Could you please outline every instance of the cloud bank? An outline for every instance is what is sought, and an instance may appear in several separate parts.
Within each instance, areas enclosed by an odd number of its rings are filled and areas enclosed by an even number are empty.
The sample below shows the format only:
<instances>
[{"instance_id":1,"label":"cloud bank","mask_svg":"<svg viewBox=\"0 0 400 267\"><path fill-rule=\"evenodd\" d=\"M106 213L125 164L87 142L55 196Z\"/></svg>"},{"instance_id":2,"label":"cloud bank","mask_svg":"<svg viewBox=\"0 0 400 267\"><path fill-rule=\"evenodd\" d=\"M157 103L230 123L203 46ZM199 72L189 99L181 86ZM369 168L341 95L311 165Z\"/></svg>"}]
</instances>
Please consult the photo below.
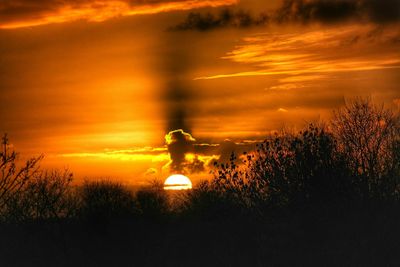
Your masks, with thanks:
<instances>
[{"instance_id":1,"label":"cloud bank","mask_svg":"<svg viewBox=\"0 0 400 267\"><path fill-rule=\"evenodd\" d=\"M258 26L265 25L269 22L269 18L266 13L262 13L257 16L255 16L249 12L241 10L235 11L228 9L224 9L217 14L214 14L210 12L205 13L195 12L191 12L184 21L170 28L170 30L178 31L197 30L201 31L205 31L217 28L224 28L228 27L241 28L247 28L253 26Z\"/></svg>"},{"instance_id":2,"label":"cloud bank","mask_svg":"<svg viewBox=\"0 0 400 267\"><path fill-rule=\"evenodd\" d=\"M27 27L80 20L93 21L103 21L114 17L151 14L179 10L188 10L196 8L209 7L216 7L235 4L238 0L114 0L110 1L102 0L61 0L4 0L0 2L0 29Z\"/></svg>"},{"instance_id":3,"label":"cloud bank","mask_svg":"<svg viewBox=\"0 0 400 267\"><path fill-rule=\"evenodd\" d=\"M225 9L218 14L208 12L204 13L198 12L193 12L189 13L185 20L170 28L176 30L189 31L187 30L205 31L220 28L232 27L235 28L246 28L246 27L267 25L269 23L298 23L305 24L318 22L326 24L339 23L349 21L353 21L370 22L378 24L384 24L400 21L400 1L396 0L283 0L281 4L275 11L269 12L262 12L257 15L252 14L249 12L239 10Z\"/></svg>"},{"instance_id":4,"label":"cloud bank","mask_svg":"<svg viewBox=\"0 0 400 267\"><path fill-rule=\"evenodd\" d=\"M350 20L370 21L376 23L398 22L400 18L400 1L396 0L283 0L279 8L273 12L268 13L264 12L256 15L243 11L224 10L218 14L193 12L189 14L185 20L171 28L175 30L198 30L202 31L224 27L235 27L239 28L264 25L271 21L282 23L290 22L301 23L319 22L326 23L332 23ZM189 10L199 8L228 6L237 4L240 0L113 0L109 1L103 0L19 0L2 0L0 4L0 29L27 27L80 20L91 21L102 21L116 17L149 14L180 10Z\"/></svg>"},{"instance_id":5,"label":"cloud bank","mask_svg":"<svg viewBox=\"0 0 400 267\"><path fill-rule=\"evenodd\" d=\"M285 0L280 8L276 11L276 19L280 22L296 22L307 23L316 21L326 23L330 23L339 22L347 20L360 20L378 23L384 23L398 21L400 20L400 1L396 0L324 0Z\"/></svg>"}]
</instances>

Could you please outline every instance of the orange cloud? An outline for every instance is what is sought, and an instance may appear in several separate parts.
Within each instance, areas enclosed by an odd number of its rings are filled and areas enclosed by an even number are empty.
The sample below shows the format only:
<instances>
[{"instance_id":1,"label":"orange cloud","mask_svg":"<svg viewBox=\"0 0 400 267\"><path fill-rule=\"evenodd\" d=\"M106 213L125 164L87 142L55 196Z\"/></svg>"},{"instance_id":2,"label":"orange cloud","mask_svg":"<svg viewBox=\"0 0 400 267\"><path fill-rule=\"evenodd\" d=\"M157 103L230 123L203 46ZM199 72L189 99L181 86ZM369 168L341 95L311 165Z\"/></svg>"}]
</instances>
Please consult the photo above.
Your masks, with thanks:
<instances>
[{"instance_id":1,"label":"orange cloud","mask_svg":"<svg viewBox=\"0 0 400 267\"><path fill-rule=\"evenodd\" d=\"M372 25L364 26L344 26L340 28L332 28L315 30L304 33L282 34L267 34L244 38L244 44L238 46L222 58L241 64L247 64L253 70L233 73L216 74L194 78L197 80L201 80L236 77L279 75L292 75L292 80L296 80L300 77L312 80L316 77L320 78L322 74L338 72L360 71L393 68L400 68L400 58L397 47L398 30L391 28L383 30L378 30Z\"/></svg>"},{"instance_id":2,"label":"orange cloud","mask_svg":"<svg viewBox=\"0 0 400 267\"><path fill-rule=\"evenodd\" d=\"M57 155L58 157L73 158L85 158L108 159L112 159L124 161L144 161L149 160L155 162L161 161L165 161L169 160L169 156L166 148L161 148L143 147L143 148L116 150L106 149L102 151L92 152L88 152L66 153Z\"/></svg>"},{"instance_id":3,"label":"orange cloud","mask_svg":"<svg viewBox=\"0 0 400 267\"><path fill-rule=\"evenodd\" d=\"M170 0L140 1L119 0L109 1L102 0L94 1L83 0L75 1L57 1L47 0L39 1L23 0L17 2L7 1L4 3L0 3L0 29L9 29L67 22L81 20L96 22L104 21L111 18L122 16L127 16L153 14L178 10L187 10L205 7L214 7L237 4L238 0L182 0L168 1Z\"/></svg>"}]
</instances>

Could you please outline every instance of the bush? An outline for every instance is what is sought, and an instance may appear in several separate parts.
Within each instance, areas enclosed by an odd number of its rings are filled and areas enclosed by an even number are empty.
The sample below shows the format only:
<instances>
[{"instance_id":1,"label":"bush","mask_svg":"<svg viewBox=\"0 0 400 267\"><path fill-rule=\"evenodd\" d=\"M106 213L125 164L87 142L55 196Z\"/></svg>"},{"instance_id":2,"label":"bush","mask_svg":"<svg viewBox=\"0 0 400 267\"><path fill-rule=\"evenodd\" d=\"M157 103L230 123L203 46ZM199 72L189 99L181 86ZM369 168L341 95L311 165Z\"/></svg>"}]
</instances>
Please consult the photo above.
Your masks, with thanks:
<instances>
[{"instance_id":1,"label":"bush","mask_svg":"<svg viewBox=\"0 0 400 267\"><path fill-rule=\"evenodd\" d=\"M263 213L265 209L285 206L298 207L312 205L324 205L353 200L362 201L393 201L399 199L400 181L400 156L399 119L389 110L375 105L368 99L357 99L347 103L345 107L336 112L330 128L322 127L311 124L304 130L295 135L285 134L269 138L264 142L258 145L256 151L244 154L243 165L237 164L236 156L232 155L229 164L216 164L217 171L212 182L217 192L222 195L224 199L236 204L242 210Z\"/></svg>"},{"instance_id":2,"label":"bush","mask_svg":"<svg viewBox=\"0 0 400 267\"><path fill-rule=\"evenodd\" d=\"M112 220L128 218L134 216L136 213L136 204L132 192L122 185L118 183L106 180L100 181L90 181L92 182L85 181L80 190L80 217L92 223L106 223Z\"/></svg>"},{"instance_id":3,"label":"bush","mask_svg":"<svg viewBox=\"0 0 400 267\"><path fill-rule=\"evenodd\" d=\"M232 155L230 163L218 165L218 172L213 182L219 192L223 193L225 197L232 200L240 205L241 209L263 213L265 209L288 206L298 207L315 203L325 203L341 198L350 198L352 191L348 169L342 156L337 153L336 143L332 135L328 133L321 127L317 127L311 124L307 129L296 135L284 135L271 138L260 144L255 152L245 153L244 167L240 167L235 163L236 157Z\"/></svg>"},{"instance_id":4,"label":"bush","mask_svg":"<svg viewBox=\"0 0 400 267\"><path fill-rule=\"evenodd\" d=\"M43 156L35 157L27 160L24 166L18 168L17 165L18 154L10 147L9 142L7 135L3 135L1 143L0 160L0 211L3 215L9 208L10 202L14 197L15 195L20 193L24 188L27 181L32 178L32 176L38 172L39 167L39 163Z\"/></svg>"},{"instance_id":5,"label":"bush","mask_svg":"<svg viewBox=\"0 0 400 267\"><path fill-rule=\"evenodd\" d=\"M157 219L155 220L161 219L170 211L169 206L167 193L163 188L163 182L155 180L151 182L150 186L140 189L136 194L136 200L141 213L144 218Z\"/></svg>"},{"instance_id":6,"label":"bush","mask_svg":"<svg viewBox=\"0 0 400 267\"><path fill-rule=\"evenodd\" d=\"M392 200L397 198L399 186L399 174L398 162L399 122L394 113L390 109L385 109L383 105L379 106L373 104L371 100L358 98L347 102L345 106L337 111L332 122L332 127L335 137L338 142L340 151L345 157L349 167L352 171L357 192L364 200L374 199L379 200Z\"/></svg>"},{"instance_id":7,"label":"bush","mask_svg":"<svg viewBox=\"0 0 400 267\"><path fill-rule=\"evenodd\" d=\"M6 217L7 215L8 220L16 221L37 220L69 218L75 215L77 208L77 203L74 192L74 191L71 185L73 174L67 170L62 171L56 170L50 171L41 171L34 174L26 183L21 191L13 195L8 203Z\"/></svg>"},{"instance_id":8,"label":"bush","mask_svg":"<svg viewBox=\"0 0 400 267\"><path fill-rule=\"evenodd\" d=\"M350 173L343 156L337 151L337 144L332 134L327 132L323 127L317 127L311 124L306 130L301 132L291 140L288 154L292 156L292 164L288 171L289 175L287 178L291 194L291 201L294 203L321 203L325 204L338 199L349 198L353 195L353 190L351 186Z\"/></svg>"},{"instance_id":9,"label":"bush","mask_svg":"<svg viewBox=\"0 0 400 267\"><path fill-rule=\"evenodd\" d=\"M184 192L183 202L181 200L181 209L183 216L192 219L209 220L222 219L237 216L241 214L240 203L237 199L229 198L228 195L223 193L217 189L213 183L205 180L200 182L191 190Z\"/></svg>"}]
</instances>

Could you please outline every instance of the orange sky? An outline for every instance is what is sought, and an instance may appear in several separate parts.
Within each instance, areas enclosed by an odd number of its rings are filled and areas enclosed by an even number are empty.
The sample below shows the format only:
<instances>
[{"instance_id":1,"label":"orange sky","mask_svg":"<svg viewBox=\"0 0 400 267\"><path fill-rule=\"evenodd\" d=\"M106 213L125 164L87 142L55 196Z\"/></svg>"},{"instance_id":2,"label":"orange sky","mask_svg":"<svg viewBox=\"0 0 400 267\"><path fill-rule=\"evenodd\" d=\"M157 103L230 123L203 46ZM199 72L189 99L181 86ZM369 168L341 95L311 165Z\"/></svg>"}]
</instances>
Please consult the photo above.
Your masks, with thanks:
<instances>
[{"instance_id":1,"label":"orange sky","mask_svg":"<svg viewBox=\"0 0 400 267\"><path fill-rule=\"evenodd\" d=\"M202 1L198 0L153 0L87 1L20 0L0 2L0 132L7 132L15 148L25 156L43 153L47 156L42 165L50 167L69 167L78 179L85 177L113 177L135 185L156 176L164 179L170 172L185 172L192 177L208 177L210 162L226 157L230 150L244 151L269 134L284 127L302 128L307 122L329 118L330 111L344 104L344 99L356 96L371 96L374 100L395 108L399 101L400 36L399 17L392 9L369 0L362 0L342 11L333 4L341 0L332 0L328 10L316 0L271 1L243 0ZM187 153L180 170L171 170L175 160L170 157L174 148ZM177 145L170 147L165 142L165 135L180 127L192 137L177 132ZM230 12L220 13L228 7ZM392 5L398 2L389 0Z\"/></svg>"}]
</instances>

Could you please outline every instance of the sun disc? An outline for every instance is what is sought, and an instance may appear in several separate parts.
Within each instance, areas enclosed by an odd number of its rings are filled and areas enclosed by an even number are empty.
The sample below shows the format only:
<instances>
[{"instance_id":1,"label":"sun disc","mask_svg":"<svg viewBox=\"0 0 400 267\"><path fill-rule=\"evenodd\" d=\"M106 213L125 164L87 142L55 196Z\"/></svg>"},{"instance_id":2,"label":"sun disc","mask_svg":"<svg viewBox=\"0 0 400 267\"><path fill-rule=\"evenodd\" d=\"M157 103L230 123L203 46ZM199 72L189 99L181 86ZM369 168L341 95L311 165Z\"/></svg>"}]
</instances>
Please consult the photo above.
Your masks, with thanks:
<instances>
[{"instance_id":1,"label":"sun disc","mask_svg":"<svg viewBox=\"0 0 400 267\"><path fill-rule=\"evenodd\" d=\"M192 184L189 178L186 176L179 174L173 174L167 178L164 184L164 189L167 190L185 190L190 189L192 188Z\"/></svg>"}]
</instances>

